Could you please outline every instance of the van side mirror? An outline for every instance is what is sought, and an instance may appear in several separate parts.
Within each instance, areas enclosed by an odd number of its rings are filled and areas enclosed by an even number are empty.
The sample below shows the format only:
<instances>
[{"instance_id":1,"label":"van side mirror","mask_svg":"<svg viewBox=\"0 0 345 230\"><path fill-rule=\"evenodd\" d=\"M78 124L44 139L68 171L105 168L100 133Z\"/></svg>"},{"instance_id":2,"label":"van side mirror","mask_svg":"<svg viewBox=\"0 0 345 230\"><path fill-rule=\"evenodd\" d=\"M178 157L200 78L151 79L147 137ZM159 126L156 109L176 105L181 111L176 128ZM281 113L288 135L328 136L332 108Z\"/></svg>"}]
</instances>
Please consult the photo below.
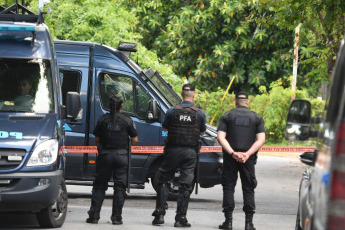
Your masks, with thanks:
<instances>
[{"instance_id":1,"label":"van side mirror","mask_svg":"<svg viewBox=\"0 0 345 230\"><path fill-rule=\"evenodd\" d=\"M80 97L79 93L75 92L68 92L66 96L66 118L73 120L80 119L81 119L83 115L83 111L81 107L80 98Z\"/></svg>"},{"instance_id":2,"label":"van side mirror","mask_svg":"<svg viewBox=\"0 0 345 230\"><path fill-rule=\"evenodd\" d=\"M316 157L316 153L315 151L313 152L305 152L301 154L300 153L300 158L301 162L305 164L310 166L314 166L315 164Z\"/></svg>"},{"instance_id":3,"label":"van side mirror","mask_svg":"<svg viewBox=\"0 0 345 230\"><path fill-rule=\"evenodd\" d=\"M151 99L150 101L149 99L149 106L147 114L147 120L152 121L150 122L158 121L159 119L159 115L158 104L156 100Z\"/></svg>"},{"instance_id":4,"label":"van side mirror","mask_svg":"<svg viewBox=\"0 0 345 230\"><path fill-rule=\"evenodd\" d=\"M287 118L285 133L285 137L287 140L296 141L303 141L308 139L310 135L310 131L311 111L311 105L309 101L303 100L294 100L291 104L289 110Z\"/></svg>"}]
</instances>

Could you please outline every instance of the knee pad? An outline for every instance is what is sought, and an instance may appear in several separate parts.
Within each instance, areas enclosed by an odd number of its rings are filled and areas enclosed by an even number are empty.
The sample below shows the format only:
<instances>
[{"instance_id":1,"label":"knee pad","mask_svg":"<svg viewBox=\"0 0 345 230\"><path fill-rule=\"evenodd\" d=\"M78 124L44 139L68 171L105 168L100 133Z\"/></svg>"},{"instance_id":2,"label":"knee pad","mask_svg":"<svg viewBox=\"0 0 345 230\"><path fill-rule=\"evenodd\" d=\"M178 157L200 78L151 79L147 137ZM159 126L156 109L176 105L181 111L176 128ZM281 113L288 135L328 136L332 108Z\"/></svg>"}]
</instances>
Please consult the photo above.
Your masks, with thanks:
<instances>
[{"instance_id":1,"label":"knee pad","mask_svg":"<svg viewBox=\"0 0 345 230\"><path fill-rule=\"evenodd\" d=\"M184 197L188 197L191 193L192 191L192 187L189 185L185 184L181 184L179 187L179 193L183 195Z\"/></svg>"}]
</instances>

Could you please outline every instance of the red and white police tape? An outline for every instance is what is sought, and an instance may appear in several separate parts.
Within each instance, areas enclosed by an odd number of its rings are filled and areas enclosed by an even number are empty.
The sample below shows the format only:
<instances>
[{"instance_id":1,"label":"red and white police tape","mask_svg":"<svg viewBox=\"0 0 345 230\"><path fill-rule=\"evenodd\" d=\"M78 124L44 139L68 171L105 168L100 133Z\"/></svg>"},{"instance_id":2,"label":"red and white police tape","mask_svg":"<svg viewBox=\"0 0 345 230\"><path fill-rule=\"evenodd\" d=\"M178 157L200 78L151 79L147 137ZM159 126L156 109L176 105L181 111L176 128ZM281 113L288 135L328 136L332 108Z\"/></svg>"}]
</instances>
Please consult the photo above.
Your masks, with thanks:
<instances>
[{"instance_id":1,"label":"red and white police tape","mask_svg":"<svg viewBox=\"0 0 345 230\"><path fill-rule=\"evenodd\" d=\"M259 152L272 152L293 153L300 153L314 151L316 147L290 147L284 146L262 146L264 147L260 148ZM97 146L64 146L61 150L66 152L67 153L97 153ZM165 146L132 146L131 149L131 153L163 153L164 147ZM222 147L220 146L202 146L200 151L201 153L222 152Z\"/></svg>"}]
</instances>

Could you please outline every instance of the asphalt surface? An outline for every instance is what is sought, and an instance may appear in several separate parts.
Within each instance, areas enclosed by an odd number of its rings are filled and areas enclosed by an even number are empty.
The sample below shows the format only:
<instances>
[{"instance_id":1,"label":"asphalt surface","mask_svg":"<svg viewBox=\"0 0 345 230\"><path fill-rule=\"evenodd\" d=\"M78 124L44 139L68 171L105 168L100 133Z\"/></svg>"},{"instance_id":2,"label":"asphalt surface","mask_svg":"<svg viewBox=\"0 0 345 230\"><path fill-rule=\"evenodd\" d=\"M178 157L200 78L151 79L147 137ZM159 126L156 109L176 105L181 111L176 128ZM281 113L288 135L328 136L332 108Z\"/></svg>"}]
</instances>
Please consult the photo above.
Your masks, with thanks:
<instances>
[{"instance_id":1,"label":"asphalt surface","mask_svg":"<svg viewBox=\"0 0 345 230\"><path fill-rule=\"evenodd\" d=\"M256 213L254 218L254 222L257 230L290 230L294 229L298 199L298 188L299 182L304 166L298 159L296 153L294 157L290 155L284 157L266 156L260 154L256 168L258 184L256 191ZM68 185L69 199L68 214L64 225L59 229L74 229L79 230L90 229L138 229L142 230L151 229L177 229L173 227L176 208L176 201L172 200L168 201L169 208L165 217L165 224L162 226L152 226L151 223L153 219L151 215L155 205L155 200L156 194L150 184L146 184L146 188L142 190L138 189L132 189L126 200L125 206L123 210L123 218L124 224L119 226L112 225L110 221L112 198L112 189L107 190L107 195L102 208L101 218L98 224L94 225L85 223L91 199L91 186L82 186ZM198 195L192 194L187 216L188 220L192 225L192 229L218 229L218 225L224 221L222 210L222 187L218 185L212 188L200 188ZM0 214L0 229L37 229L39 228L35 220L34 215L24 215L20 214L12 215L6 215ZM236 207L234 213L234 230L244 230L244 214L242 210L243 203L242 198L241 184L238 181L235 196Z\"/></svg>"}]
</instances>

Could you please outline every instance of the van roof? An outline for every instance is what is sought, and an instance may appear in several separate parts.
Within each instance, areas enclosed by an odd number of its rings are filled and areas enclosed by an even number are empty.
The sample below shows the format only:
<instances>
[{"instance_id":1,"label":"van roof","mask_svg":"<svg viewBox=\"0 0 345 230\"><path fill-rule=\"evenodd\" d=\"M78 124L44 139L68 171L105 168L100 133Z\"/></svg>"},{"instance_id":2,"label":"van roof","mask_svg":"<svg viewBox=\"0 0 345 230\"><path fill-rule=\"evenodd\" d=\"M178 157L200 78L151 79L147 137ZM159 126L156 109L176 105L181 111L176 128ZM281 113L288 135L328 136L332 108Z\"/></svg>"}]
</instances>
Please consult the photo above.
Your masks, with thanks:
<instances>
[{"instance_id":1,"label":"van roof","mask_svg":"<svg viewBox=\"0 0 345 230\"><path fill-rule=\"evenodd\" d=\"M21 22L4 22L0 21L0 58L20 58L33 59L37 58L42 59L51 59L54 54L53 51L52 44L50 36L49 31L46 25L42 24L31 23Z\"/></svg>"}]
</instances>

